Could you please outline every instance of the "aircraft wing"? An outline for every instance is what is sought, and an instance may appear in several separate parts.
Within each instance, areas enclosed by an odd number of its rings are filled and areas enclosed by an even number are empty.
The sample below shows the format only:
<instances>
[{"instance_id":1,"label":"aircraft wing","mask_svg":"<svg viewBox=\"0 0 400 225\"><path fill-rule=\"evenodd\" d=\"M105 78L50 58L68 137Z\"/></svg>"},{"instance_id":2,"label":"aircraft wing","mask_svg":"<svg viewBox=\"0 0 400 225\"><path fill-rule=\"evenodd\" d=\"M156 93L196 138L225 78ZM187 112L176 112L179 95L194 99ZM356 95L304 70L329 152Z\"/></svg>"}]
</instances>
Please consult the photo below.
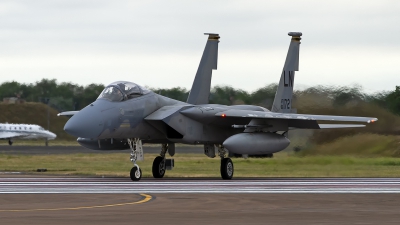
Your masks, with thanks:
<instances>
[{"instance_id":1,"label":"aircraft wing","mask_svg":"<svg viewBox=\"0 0 400 225\"><path fill-rule=\"evenodd\" d=\"M72 116L80 111L66 111L64 112L58 113L57 116Z\"/></svg>"},{"instance_id":2,"label":"aircraft wing","mask_svg":"<svg viewBox=\"0 0 400 225\"><path fill-rule=\"evenodd\" d=\"M23 137L28 135L20 133L12 132L0 132L0 139L6 139L10 138Z\"/></svg>"},{"instance_id":3,"label":"aircraft wing","mask_svg":"<svg viewBox=\"0 0 400 225\"><path fill-rule=\"evenodd\" d=\"M374 122L378 120L377 118L367 117L340 116L324 115L299 114L285 113L263 112L261 111L243 110L229 110L221 112L214 114L217 116L226 117L255 118L262 119L260 118L273 119L280 119L303 120L312 120L331 121L362 122L369 123Z\"/></svg>"},{"instance_id":4,"label":"aircraft wing","mask_svg":"<svg viewBox=\"0 0 400 225\"><path fill-rule=\"evenodd\" d=\"M352 128L365 127L365 125L359 124L318 124L320 128L320 129L324 129L341 128Z\"/></svg>"},{"instance_id":5,"label":"aircraft wing","mask_svg":"<svg viewBox=\"0 0 400 225\"><path fill-rule=\"evenodd\" d=\"M301 128L312 129L340 128L346 128L361 127L365 125L351 124L318 124L317 121L347 122L351 122L372 123L378 120L377 118L369 117L338 116L326 115L299 114L287 113L279 113L258 111L246 110L240 110L233 109L214 114L217 117L221 117L223 119L250 119L260 121L269 121L272 123L276 122L281 123L287 123L287 126L291 129ZM253 125L250 122L249 126Z\"/></svg>"}]
</instances>

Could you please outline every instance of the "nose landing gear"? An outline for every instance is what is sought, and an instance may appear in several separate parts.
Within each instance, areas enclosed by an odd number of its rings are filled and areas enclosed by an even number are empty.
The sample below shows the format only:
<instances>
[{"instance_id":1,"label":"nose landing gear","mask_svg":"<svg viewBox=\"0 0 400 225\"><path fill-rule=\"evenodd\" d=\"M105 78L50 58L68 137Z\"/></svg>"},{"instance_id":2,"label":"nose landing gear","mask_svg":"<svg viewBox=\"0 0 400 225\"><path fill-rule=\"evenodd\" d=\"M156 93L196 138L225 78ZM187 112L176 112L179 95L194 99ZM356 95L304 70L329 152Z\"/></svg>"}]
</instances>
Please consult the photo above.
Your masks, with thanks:
<instances>
[{"instance_id":1,"label":"nose landing gear","mask_svg":"<svg viewBox=\"0 0 400 225\"><path fill-rule=\"evenodd\" d=\"M129 145L131 149L130 158L131 161L134 165L130 172L130 177L132 181L138 181L140 180L142 176L142 172L139 166L139 165L136 164L136 161L143 161L144 159L142 141L138 138L131 138L133 139L128 138L127 140Z\"/></svg>"},{"instance_id":2,"label":"nose landing gear","mask_svg":"<svg viewBox=\"0 0 400 225\"><path fill-rule=\"evenodd\" d=\"M142 172L138 165L136 163L134 167L133 166L130 172L130 177L132 181L138 181L140 180L142 176Z\"/></svg>"}]
</instances>

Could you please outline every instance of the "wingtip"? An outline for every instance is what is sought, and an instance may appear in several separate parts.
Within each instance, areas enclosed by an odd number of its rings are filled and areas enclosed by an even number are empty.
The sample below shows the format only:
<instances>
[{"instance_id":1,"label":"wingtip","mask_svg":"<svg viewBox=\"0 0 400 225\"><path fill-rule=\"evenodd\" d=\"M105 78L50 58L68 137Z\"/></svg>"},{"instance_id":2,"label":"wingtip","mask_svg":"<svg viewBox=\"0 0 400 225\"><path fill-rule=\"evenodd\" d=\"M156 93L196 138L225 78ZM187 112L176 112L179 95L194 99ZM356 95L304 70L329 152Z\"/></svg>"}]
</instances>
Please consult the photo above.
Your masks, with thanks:
<instances>
[{"instance_id":1,"label":"wingtip","mask_svg":"<svg viewBox=\"0 0 400 225\"><path fill-rule=\"evenodd\" d=\"M373 119L366 121L369 123L373 123L379 120L377 118L373 118Z\"/></svg>"}]
</instances>

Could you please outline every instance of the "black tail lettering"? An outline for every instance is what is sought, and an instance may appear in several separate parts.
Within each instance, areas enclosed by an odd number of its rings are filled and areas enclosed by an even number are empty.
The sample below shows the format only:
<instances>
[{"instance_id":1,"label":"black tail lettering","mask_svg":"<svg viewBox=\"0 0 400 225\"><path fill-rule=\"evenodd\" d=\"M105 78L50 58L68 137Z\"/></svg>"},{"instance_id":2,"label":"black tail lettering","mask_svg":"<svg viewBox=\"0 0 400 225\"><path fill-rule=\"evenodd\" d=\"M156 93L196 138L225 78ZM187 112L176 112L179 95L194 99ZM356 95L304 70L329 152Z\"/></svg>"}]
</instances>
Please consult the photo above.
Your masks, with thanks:
<instances>
[{"instance_id":1,"label":"black tail lettering","mask_svg":"<svg viewBox=\"0 0 400 225\"><path fill-rule=\"evenodd\" d=\"M287 87L293 87L293 71L288 71L287 75L286 72L287 71L283 71L284 82L284 86Z\"/></svg>"}]
</instances>

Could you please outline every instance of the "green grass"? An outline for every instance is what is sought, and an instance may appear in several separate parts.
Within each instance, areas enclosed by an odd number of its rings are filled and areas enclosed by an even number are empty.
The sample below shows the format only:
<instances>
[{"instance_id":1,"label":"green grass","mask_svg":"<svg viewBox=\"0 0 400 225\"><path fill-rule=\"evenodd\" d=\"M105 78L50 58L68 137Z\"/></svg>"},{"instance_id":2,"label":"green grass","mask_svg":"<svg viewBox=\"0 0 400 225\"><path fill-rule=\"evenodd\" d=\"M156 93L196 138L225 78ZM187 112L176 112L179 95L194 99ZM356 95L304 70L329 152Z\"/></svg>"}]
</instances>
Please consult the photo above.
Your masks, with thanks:
<instances>
[{"instance_id":1,"label":"green grass","mask_svg":"<svg viewBox=\"0 0 400 225\"><path fill-rule=\"evenodd\" d=\"M356 134L356 135L342 137L332 142L316 145L311 146L304 150L299 153L300 156L340 156L375 157L400 157L400 137L392 135L366 134Z\"/></svg>"},{"instance_id":2,"label":"green grass","mask_svg":"<svg viewBox=\"0 0 400 225\"><path fill-rule=\"evenodd\" d=\"M45 141L44 139L40 139L34 140L35 139L30 140L26 140L14 139L13 142L13 146L45 146ZM57 139L53 140L49 140L48 143L49 146L80 146L78 142L75 140L66 140ZM1 141L0 142L0 146L4 146L7 145L8 147L8 140L3 140Z\"/></svg>"},{"instance_id":3,"label":"green grass","mask_svg":"<svg viewBox=\"0 0 400 225\"><path fill-rule=\"evenodd\" d=\"M387 157L369 158L362 158L350 156L313 156L301 157L284 153L278 153L271 159L233 159L235 167L235 177L400 177L400 159ZM94 154L48 155L0 155L0 171L18 171L30 173L37 173L35 169L42 168L48 168L46 174L113 176L128 177L132 165L129 159L129 155L124 153L102 154ZM203 155L193 154L180 154L175 157L175 168L171 171L167 171L166 177L220 177L219 171L220 161L218 158L210 159ZM156 154L145 154L145 161L138 163L142 169L144 177L151 177L151 164Z\"/></svg>"}]
</instances>

